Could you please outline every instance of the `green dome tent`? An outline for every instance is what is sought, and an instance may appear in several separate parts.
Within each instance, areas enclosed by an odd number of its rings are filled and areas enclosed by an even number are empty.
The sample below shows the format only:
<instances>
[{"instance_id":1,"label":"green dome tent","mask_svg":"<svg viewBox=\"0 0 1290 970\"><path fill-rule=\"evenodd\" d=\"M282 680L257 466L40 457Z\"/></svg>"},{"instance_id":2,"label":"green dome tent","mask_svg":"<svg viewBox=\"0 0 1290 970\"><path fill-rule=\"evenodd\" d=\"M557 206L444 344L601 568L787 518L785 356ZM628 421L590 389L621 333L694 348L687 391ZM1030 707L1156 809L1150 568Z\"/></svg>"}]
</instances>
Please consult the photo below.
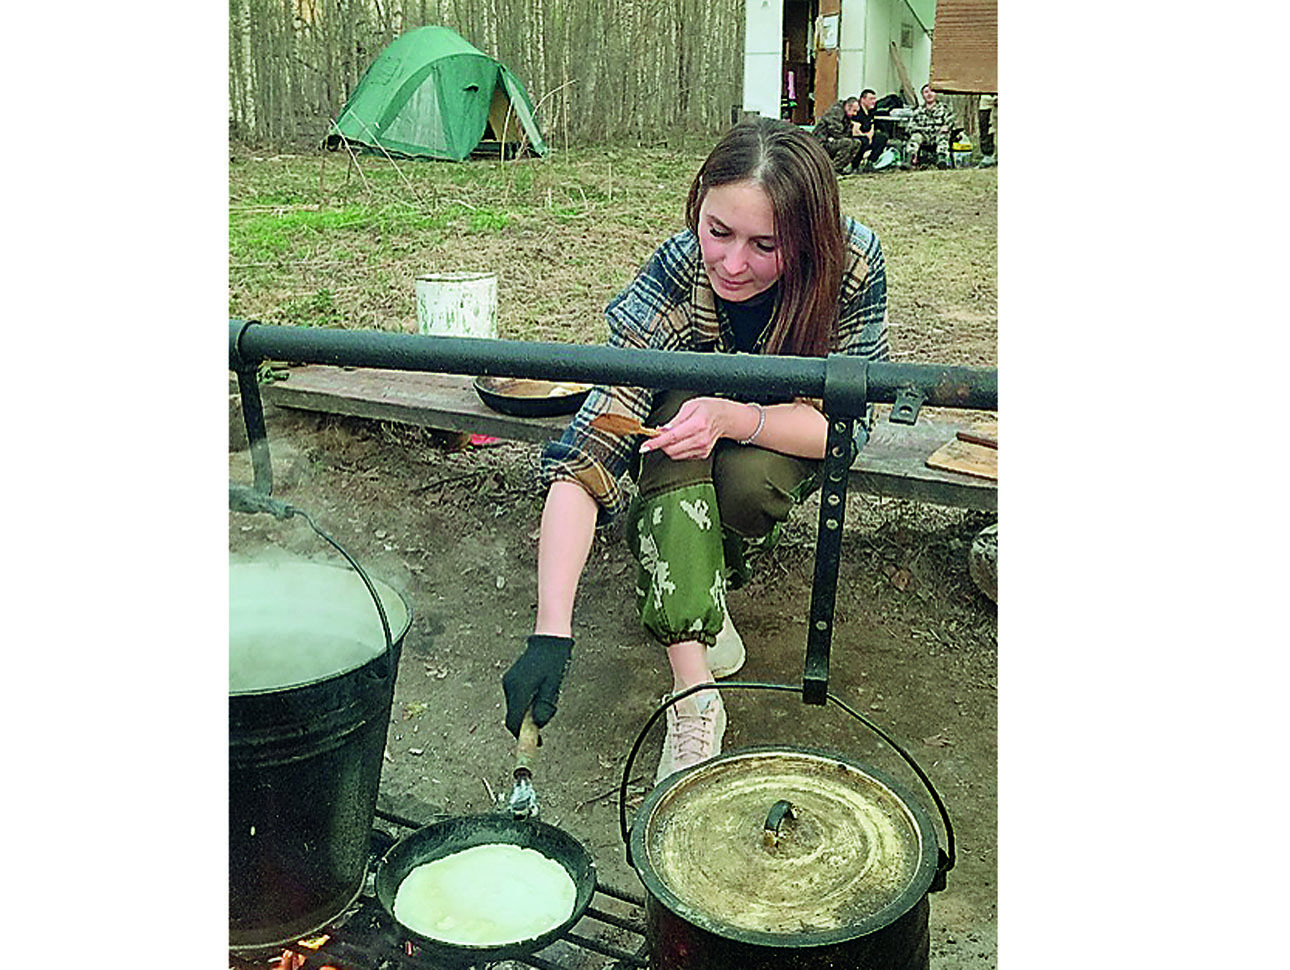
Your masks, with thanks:
<instances>
[{"instance_id":1,"label":"green dome tent","mask_svg":"<svg viewBox=\"0 0 1290 970\"><path fill-rule=\"evenodd\" d=\"M398 156L419 156L461 161L489 137L501 151L526 145L542 156L547 152L534 116L531 101L519 79L504 65L476 49L458 34L445 27L427 26L405 32L388 45L369 66L327 136L326 146L334 150L346 142Z\"/></svg>"}]
</instances>

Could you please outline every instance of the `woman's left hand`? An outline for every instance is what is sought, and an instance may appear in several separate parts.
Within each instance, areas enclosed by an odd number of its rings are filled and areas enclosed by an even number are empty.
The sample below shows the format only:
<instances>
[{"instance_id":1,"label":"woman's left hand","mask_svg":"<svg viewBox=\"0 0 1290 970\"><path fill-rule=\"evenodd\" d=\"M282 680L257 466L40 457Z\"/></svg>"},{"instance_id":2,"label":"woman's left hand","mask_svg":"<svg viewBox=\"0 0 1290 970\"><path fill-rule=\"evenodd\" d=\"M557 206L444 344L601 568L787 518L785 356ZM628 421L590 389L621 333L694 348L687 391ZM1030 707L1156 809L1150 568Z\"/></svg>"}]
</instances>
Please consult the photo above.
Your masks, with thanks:
<instances>
[{"instance_id":1,"label":"woman's left hand","mask_svg":"<svg viewBox=\"0 0 1290 970\"><path fill-rule=\"evenodd\" d=\"M641 452L662 451L674 460L707 459L720 437L735 437L735 430L741 428L740 420L743 411L749 410L747 405L719 398L700 397L687 400L670 422L666 423L658 435L647 439L641 445Z\"/></svg>"}]
</instances>

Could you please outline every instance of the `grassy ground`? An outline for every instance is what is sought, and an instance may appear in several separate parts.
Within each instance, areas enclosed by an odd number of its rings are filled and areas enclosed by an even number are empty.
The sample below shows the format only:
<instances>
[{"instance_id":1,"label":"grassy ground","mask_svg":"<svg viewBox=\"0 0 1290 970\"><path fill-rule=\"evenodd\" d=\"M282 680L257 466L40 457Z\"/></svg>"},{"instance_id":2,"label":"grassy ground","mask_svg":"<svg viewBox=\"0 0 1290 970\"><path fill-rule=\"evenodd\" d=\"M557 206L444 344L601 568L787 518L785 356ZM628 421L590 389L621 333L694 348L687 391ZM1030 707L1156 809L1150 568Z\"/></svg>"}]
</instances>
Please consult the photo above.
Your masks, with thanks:
<instances>
[{"instance_id":1,"label":"grassy ground","mask_svg":"<svg viewBox=\"0 0 1290 970\"><path fill-rule=\"evenodd\" d=\"M234 151L229 166L230 217L229 316L287 324L415 331L415 279L428 271L495 271L499 278L499 337L592 344L604 338L603 307L663 239L682 227L684 196L709 142L680 149L597 148L515 163L473 159L462 163L398 161L337 153L264 157ZM996 169L881 173L842 179L842 208L877 231L886 252L894 358L981 365L996 364L997 292Z\"/></svg>"}]
</instances>

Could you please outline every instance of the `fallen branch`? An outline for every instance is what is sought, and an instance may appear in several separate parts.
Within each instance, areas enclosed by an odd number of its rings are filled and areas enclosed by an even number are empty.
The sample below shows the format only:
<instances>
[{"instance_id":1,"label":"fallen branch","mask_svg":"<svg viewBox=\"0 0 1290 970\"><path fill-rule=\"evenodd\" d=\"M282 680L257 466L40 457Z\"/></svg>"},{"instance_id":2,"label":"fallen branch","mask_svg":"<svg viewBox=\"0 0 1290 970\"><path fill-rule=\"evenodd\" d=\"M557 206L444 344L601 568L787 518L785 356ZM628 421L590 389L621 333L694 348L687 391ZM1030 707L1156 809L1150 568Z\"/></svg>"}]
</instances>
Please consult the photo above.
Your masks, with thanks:
<instances>
[{"instance_id":1,"label":"fallen branch","mask_svg":"<svg viewBox=\"0 0 1290 970\"><path fill-rule=\"evenodd\" d=\"M616 794L620 791L621 785L617 783L614 787L580 802L575 805L575 811L601 800ZM641 786L645 776L639 776L636 778L628 781L628 787L637 786Z\"/></svg>"}]
</instances>

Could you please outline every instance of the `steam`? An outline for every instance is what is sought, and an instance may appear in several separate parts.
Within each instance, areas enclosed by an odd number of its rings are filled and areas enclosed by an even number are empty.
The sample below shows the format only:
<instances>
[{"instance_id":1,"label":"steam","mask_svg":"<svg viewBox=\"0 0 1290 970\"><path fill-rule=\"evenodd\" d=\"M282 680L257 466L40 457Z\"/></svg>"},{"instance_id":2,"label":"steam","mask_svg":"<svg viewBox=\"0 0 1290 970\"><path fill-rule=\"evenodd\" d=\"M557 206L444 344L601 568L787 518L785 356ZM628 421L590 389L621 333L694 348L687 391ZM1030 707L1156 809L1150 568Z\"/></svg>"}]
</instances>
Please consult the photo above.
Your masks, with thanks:
<instances>
[{"instance_id":1,"label":"steam","mask_svg":"<svg viewBox=\"0 0 1290 970\"><path fill-rule=\"evenodd\" d=\"M235 693L274 690L316 682L357 668L380 655L386 648L385 635L372 597L358 574L348 567L308 562L284 554L271 556L231 557L229 579L229 691ZM392 640L401 639L411 621L403 597L385 583L373 579L389 622Z\"/></svg>"}]
</instances>

